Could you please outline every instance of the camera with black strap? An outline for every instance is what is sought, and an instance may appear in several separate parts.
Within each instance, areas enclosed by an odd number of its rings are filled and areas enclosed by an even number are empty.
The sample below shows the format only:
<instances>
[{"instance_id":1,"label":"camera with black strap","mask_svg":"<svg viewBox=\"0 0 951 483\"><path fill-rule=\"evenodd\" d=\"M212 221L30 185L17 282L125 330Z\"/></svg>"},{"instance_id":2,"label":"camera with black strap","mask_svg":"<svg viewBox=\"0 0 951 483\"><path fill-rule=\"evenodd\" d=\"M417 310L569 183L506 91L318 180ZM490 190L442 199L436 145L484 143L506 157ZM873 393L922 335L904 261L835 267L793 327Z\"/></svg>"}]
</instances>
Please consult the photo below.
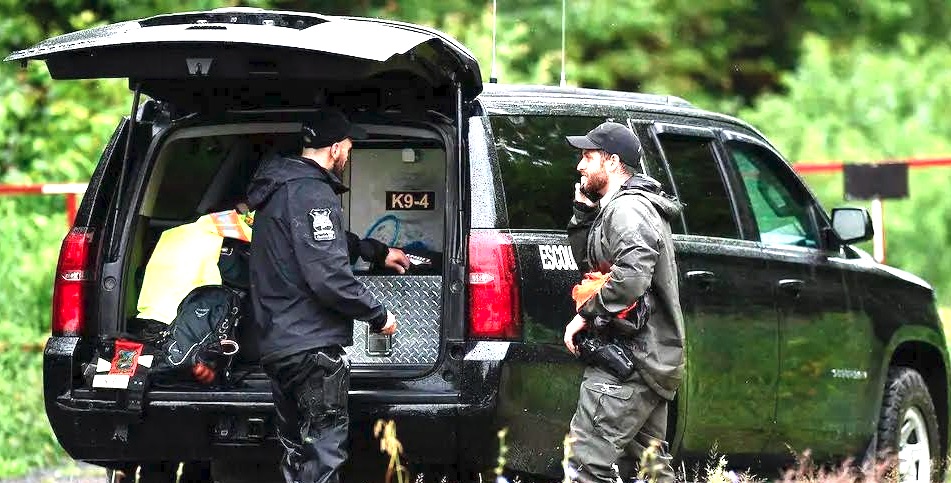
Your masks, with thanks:
<instances>
[{"instance_id":1,"label":"camera with black strap","mask_svg":"<svg viewBox=\"0 0 951 483\"><path fill-rule=\"evenodd\" d=\"M631 339L639 332L648 321L651 311L649 292L638 298L631 310L627 310L624 317L612 316L598 316L588 322L588 328L580 331L573 336L573 341L579 352L579 359L586 364L597 367L613 375L621 381L627 380L636 369Z\"/></svg>"},{"instance_id":2,"label":"camera with black strap","mask_svg":"<svg viewBox=\"0 0 951 483\"><path fill-rule=\"evenodd\" d=\"M580 360L588 365L597 367L613 375L621 381L627 380L636 369L633 354L629 347L619 338L610 336L607 330L594 327L580 331L573 336L574 343L578 350ZM596 325L602 317L595 318L594 324ZM601 323L607 324L606 320Z\"/></svg>"}]
</instances>

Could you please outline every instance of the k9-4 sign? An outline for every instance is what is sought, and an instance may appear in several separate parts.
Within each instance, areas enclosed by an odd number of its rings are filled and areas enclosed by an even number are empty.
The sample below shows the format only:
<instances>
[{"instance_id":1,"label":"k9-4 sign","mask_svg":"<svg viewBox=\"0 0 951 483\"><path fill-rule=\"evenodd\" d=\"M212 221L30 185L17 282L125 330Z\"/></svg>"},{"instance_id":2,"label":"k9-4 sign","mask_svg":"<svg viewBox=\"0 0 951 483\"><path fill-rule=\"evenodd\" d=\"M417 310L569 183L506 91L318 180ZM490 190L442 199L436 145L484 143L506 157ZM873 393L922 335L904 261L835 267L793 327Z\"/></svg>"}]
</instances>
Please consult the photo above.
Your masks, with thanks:
<instances>
[{"instance_id":1,"label":"k9-4 sign","mask_svg":"<svg viewBox=\"0 0 951 483\"><path fill-rule=\"evenodd\" d=\"M435 192L429 191L386 191L386 210L395 211L435 210L435 200L436 196Z\"/></svg>"}]
</instances>

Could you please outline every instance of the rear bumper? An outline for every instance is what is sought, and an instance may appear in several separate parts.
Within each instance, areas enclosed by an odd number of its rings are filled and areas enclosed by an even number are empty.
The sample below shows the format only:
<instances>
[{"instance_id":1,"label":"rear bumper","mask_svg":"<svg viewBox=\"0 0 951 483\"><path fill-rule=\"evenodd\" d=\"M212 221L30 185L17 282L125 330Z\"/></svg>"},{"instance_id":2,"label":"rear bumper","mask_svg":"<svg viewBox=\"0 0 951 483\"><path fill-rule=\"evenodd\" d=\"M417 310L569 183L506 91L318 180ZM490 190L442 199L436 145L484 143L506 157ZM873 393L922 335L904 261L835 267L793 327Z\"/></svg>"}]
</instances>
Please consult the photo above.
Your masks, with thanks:
<instances>
[{"instance_id":1,"label":"rear bumper","mask_svg":"<svg viewBox=\"0 0 951 483\"><path fill-rule=\"evenodd\" d=\"M54 338L48 343L44 361L44 387L47 417L60 443L72 458L107 465L122 462L207 460L212 459L276 460L281 450L274 435L273 406L266 379L251 381L246 390L218 391L151 390L142 414L131 414L117 408L116 400L94 391L79 388L72 375L79 373L75 355L79 340L75 338ZM350 398L351 452L355 459L365 451L378 456L379 448L372 435L373 426L378 419L393 419L408 460L436 464L469 464L484 467L494 458L496 445L484 445L495 438L494 418L497 381L486 380L497 376L497 362L481 361L456 361L458 376L464 378L458 387L469 388L475 392L454 390L444 379L444 372L408 384L393 384L388 388L369 387L370 382L354 379Z\"/></svg>"}]
</instances>

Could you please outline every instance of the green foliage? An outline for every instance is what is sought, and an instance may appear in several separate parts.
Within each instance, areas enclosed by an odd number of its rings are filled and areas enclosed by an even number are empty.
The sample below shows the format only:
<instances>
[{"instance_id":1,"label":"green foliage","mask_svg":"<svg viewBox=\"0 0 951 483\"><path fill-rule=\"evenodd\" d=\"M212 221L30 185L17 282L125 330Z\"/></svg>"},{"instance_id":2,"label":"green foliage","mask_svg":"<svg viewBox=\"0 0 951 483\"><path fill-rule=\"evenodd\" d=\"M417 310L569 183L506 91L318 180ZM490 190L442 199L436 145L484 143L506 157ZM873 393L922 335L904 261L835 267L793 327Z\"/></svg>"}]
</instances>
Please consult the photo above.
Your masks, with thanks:
<instances>
[{"instance_id":1,"label":"green foliage","mask_svg":"<svg viewBox=\"0 0 951 483\"><path fill-rule=\"evenodd\" d=\"M723 0L700 3L680 0L589 0L566 3L566 70L569 84L622 90L665 91L680 95L707 99L740 92L744 97L774 85L778 66L789 66L795 58L796 37L785 29L777 29L775 22L762 22L761 13L781 17L785 9L764 8L755 0ZM558 84L561 67L561 2L541 2L536 0L498 1L497 30L497 72L500 82ZM484 78L490 75L492 21L491 2L468 4L459 1L439 3L417 0L381 8L373 13L430 24L460 39L473 50L484 69Z\"/></svg>"},{"instance_id":2,"label":"green foliage","mask_svg":"<svg viewBox=\"0 0 951 483\"><path fill-rule=\"evenodd\" d=\"M0 198L0 219L4 219L4 230L0 231L0 243L5 249L0 250L0 279L5 282L0 288L2 300L18 302L0 304L0 328L6 326L15 327L31 334L46 334L49 329L53 276L60 244L67 230L62 199L52 198Z\"/></svg>"},{"instance_id":3,"label":"green foliage","mask_svg":"<svg viewBox=\"0 0 951 483\"><path fill-rule=\"evenodd\" d=\"M87 180L118 120L129 103L123 81L71 81L52 83L43 63L31 63L27 69L0 76L0 133L0 149L4 154L0 164L0 183L70 182ZM32 328L40 333L48 331L52 278L60 243L66 231L64 197L30 197L0 198L0 216L5 220L0 239L0 276L6 282L0 286L0 297L4 300L22 300L16 304L0 304L0 324L9 323ZM12 65L1 65L0 73L12 72ZM24 299L23 293L32 295Z\"/></svg>"},{"instance_id":4,"label":"green foliage","mask_svg":"<svg viewBox=\"0 0 951 483\"><path fill-rule=\"evenodd\" d=\"M809 0L804 3L800 11L804 17L812 19L812 30L836 41L862 39L878 46L893 46L899 37L909 34L935 40L946 39L951 21L951 14L944 0L916 0L902 1L880 0L871 1L863 0L846 0L834 2L823 0Z\"/></svg>"},{"instance_id":5,"label":"green foliage","mask_svg":"<svg viewBox=\"0 0 951 483\"><path fill-rule=\"evenodd\" d=\"M747 103L763 93L779 89L783 73L793 68L799 59L803 36L812 32L846 45L860 38L875 46L892 46L904 35L913 34L929 39L944 40L951 29L951 14L939 0L910 0L906 2L849 0L841 2L818 0L791 2L748 0L713 0L705 2L682 0L583 0L567 2L566 41L567 78L569 85L672 94L690 99L700 105L722 105L725 101ZM530 0L497 1L498 75L501 82L558 84L561 64L561 2ZM380 0L369 2L369 14L428 24L450 33L472 49L480 61L486 80L490 73L492 24L492 2L409 0L397 2Z\"/></svg>"},{"instance_id":6,"label":"green foliage","mask_svg":"<svg viewBox=\"0 0 951 483\"><path fill-rule=\"evenodd\" d=\"M951 151L951 121L944 114L951 105L951 74L946 67L951 58L951 50L944 46L928 46L920 38L902 37L899 48L881 51L862 43L838 49L826 39L811 34L805 38L802 61L797 70L783 77L785 93L764 95L755 102L755 108L742 110L740 116L763 128L790 159L801 161L843 160L866 161L913 156L921 157L944 155Z\"/></svg>"},{"instance_id":7,"label":"green foliage","mask_svg":"<svg viewBox=\"0 0 951 483\"><path fill-rule=\"evenodd\" d=\"M44 413L42 387L42 353L40 349L43 337L37 335L33 328L20 328L10 324L0 323L0 391L4 402L0 409L0 457L0 479L23 474L31 469L47 465L66 456L52 433Z\"/></svg>"},{"instance_id":8,"label":"green foliage","mask_svg":"<svg viewBox=\"0 0 951 483\"><path fill-rule=\"evenodd\" d=\"M0 278L0 298L6 302L0 305L0 393L4 402L0 411L0 462L0 479L23 474L31 469L47 465L65 456L52 434L43 410L41 345L49 329L53 276L59 245L66 231L63 200L58 198L25 197L21 198L0 198L0 214L4 229L0 231Z\"/></svg>"}]
</instances>

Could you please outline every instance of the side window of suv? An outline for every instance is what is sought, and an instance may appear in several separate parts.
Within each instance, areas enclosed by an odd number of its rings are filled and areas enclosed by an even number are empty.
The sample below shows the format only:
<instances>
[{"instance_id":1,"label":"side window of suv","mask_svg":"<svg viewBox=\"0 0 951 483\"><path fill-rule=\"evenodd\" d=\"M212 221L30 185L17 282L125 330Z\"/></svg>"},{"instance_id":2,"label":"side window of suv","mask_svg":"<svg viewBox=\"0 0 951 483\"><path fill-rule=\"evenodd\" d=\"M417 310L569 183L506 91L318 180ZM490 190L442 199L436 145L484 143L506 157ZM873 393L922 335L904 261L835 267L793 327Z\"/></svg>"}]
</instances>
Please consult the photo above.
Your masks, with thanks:
<instances>
[{"instance_id":1,"label":"side window of suv","mask_svg":"<svg viewBox=\"0 0 951 483\"><path fill-rule=\"evenodd\" d=\"M541 229L564 230L571 216L571 201L573 197L573 186L580 179L576 169L580 152L566 143L565 136L585 133L602 122L603 118L559 116L492 116L491 121L500 167L508 211L509 227L515 229Z\"/></svg>"},{"instance_id":2,"label":"side window of suv","mask_svg":"<svg viewBox=\"0 0 951 483\"><path fill-rule=\"evenodd\" d=\"M784 162L768 150L754 144L736 141L726 142L726 147L742 178L746 193L758 228L760 241L770 244L802 246L815 248L819 246L817 231L810 215L810 206L804 193L799 190L790 189L790 185L782 181L789 178L787 172L785 177L780 169Z\"/></svg>"},{"instance_id":3,"label":"side window of suv","mask_svg":"<svg viewBox=\"0 0 951 483\"><path fill-rule=\"evenodd\" d=\"M658 137L684 209L687 234L728 238L738 238L739 234L731 203L714 151L714 138L687 135L660 133Z\"/></svg>"}]
</instances>

